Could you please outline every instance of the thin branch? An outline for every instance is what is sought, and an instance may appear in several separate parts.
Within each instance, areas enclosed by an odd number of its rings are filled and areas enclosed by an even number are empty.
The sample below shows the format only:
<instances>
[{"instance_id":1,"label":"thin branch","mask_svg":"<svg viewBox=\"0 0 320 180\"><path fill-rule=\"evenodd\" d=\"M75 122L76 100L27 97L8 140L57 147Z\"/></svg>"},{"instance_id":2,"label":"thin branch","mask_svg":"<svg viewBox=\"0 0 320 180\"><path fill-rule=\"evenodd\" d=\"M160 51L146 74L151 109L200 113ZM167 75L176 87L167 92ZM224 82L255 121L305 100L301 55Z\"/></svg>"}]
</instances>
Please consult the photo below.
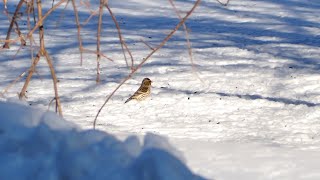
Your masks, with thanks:
<instances>
[{"instance_id":1,"label":"thin branch","mask_svg":"<svg viewBox=\"0 0 320 180\"><path fill-rule=\"evenodd\" d=\"M75 0L72 0L72 3L75 15L75 19L77 27L78 33L77 32L79 45L80 59L80 64L82 67L83 61L83 54L82 50L83 48L81 34L81 28L79 20L79 17L77 9L75 2Z\"/></svg>"},{"instance_id":2,"label":"thin branch","mask_svg":"<svg viewBox=\"0 0 320 180\"><path fill-rule=\"evenodd\" d=\"M40 19L38 21L31 31L29 31L26 37L27 39L31 37L35 30L37 30L45 19L57 8L63 3L68 0L62 0L57 3L45 13L43 17Z\"/></svg>"},{"instance_id":3,"label":"thin branch","mask_svg":"<svg viewBox=\"0 0 320 180\"><path fill-rule=\"evenodd\" d=\"M44 55L45 55L48 65L50 69L51 74L53 82L55 95L56 105L56 112L58 112L61 117L63 116L62 111L60 100L60 98L58 94L58 90L57 83L58 82L56 76L55 71L53 66L52 61L47 51L45 51Z\"/></svg>"},{"instance_id":4,"label":"thin branch","mask_svg":"<svg viewBox=\"0 0 320 180\"><path fill-rule=\"evenodd\" d=\"M225 3L224 3L219 0L216 1L219 2L221 5L226 6L229 4L230 0L226 0L228 1Z\"/></svg>"},{"instance_id":5,"label":"thin branch","mask_svg":"<svg viewBox=\"0 0 320 180\"><path fill-rule=\"evenodd\" d=\"M35 13L34 12L34 6L33 2L34 4L33 0L27 3L28 8L27 9L27 26L29 31L31 30L30 15L32 11L34 16ZM33 43L35 43L35 41L32 35L29 39L30 43L31 57L32 61L34 58L34 54ZM35 19L34 17L34 21L35 23Z\"/></svg>"},{"instance_id":6,"label":"thin branch","mask_svg":"<svg viewBox=\"0 0 320 180\"><path fill-rule=\"evenodd\" d=\"M97 119L100 113L104 107L111 98L115 93L125 82L131 78L133 74L135 74L137 70L141 68L146 61L157 51L165 45L166 43L172 36L182 25L188 18L199 4L201 1L202 0L197 0L191 9L182 19L176 26L163 40L153 51L149 53L149 55L144 58L141 63L137 65L127 77L123 79L120 83L115 89L107 98L104 103L98 111L95 117L93 124L93 129L95 129L96 125Z\"/></svg>"},{"instance_id":7,"label":"thin branch","mask_svg":"<svg viewBox=\"0 0 320 180\"><path fill-rule=\"evenodd\" d=\"M40 21L39 32L40 44L40 48L39 53L40 51L40 55L44 55L46 50L45 49L44 34L44 32L43 21L38 20ZM42 17L42 7L41 0L37 0L37 6L38 14L38 18L41 19Z\"/></svg>"},{"instance_id":8,"label":"thin branch","mask_svg":"<svg viewBox=\"0 0 320 180\"><path fill-rule=\"evenodd\" d=\"M15 26L15 31L18 35L20 42L22 46L26 46L26 42L21 32L18 24L16 20L22 16L23 13L19 12L16 14L15 19L14 21L11 20L13 20L9 15L7 8L6 6L5 9L4 14L5 12L5 14L8 18L11 24L13 22ZM3 46L3 48L9 49L7 48L9 48L9 44L12 43L9 41L7 42L8 44ZM12 30L12 27L8 27L10 28L8 29L11 35ZM6 1L3 2L6 3ZM19 8L21 8L20 6Z\"/></svg>"},{"instance_id":9,"label":"thin branch","mask_svg":"<svg viewBox=\"0 0 320 180\"><path fill-rule=\"evenodd\" d=\"M42 7L41 0L37 0L38 18L38 22L35 26L35 27L39 27L40 49L29 70L29 73L26 80L24 85L19 95L20 100L21 99L26 96L25 95L28 86L31 80L32 76L35 71L35 68L40 59L41 55L45 56L46 59L51 72L52 80L53 80L54 88L56 103L56 112L58 112L60 116L62 116L62 112L60 100L58 93L57 82L57 80L51 59L45 48L44 33L43 20L48 16L48 12L52 12L55 8L59 6L61 1L48 11L45 15L46 16L42 16ZM31 34L32 30L29 32ZM28 37L30 37L30 36L28 33Z\"/></svg>"},{"instance_id":10,"label":"thin branch","mask_svg":"<svg viewBox=\"0 0 320 180\"><path fill-rule=\"evenodd\" d=\"M141 42L147 46L150 50L154 50L154 48L142 39L140 39Z\"/></svg>"},{"instance_id":11,"label":"thin branch","mask_svg":"<svg viewBox=\"0 0 320 180\"><path fill-rule=\"evenodd\" d=\"M18 76L15 80L8 85L1 93L2 97L5 93L7 93L8 90L15 84L16 84L16 82L20 80L20 79L26 75L26 71L24 72Z\"/></svg>"},{"instance_id":12,"label":"thin branch","mask_svg":"<svg viewBox=\"0 0 320 180\"><path fill-rule=\"evenodd\" d=\"M6 40L9 40L10 38L11 32L14 24L16 25L17 29L19 29L18 26L17 22L16 24L16 19L18 16L19 11L22 6L24 2L24 0L20 0L17 6L14 14L11 20L10 25L7 32ZM3 48L7 48L8 50L9 46L9 43L7 42L5 42L5 45L4 43ZM21 34L20 30L18 30L18 34L22 43L23 43L23 39L21 38ZM25 45L25 40L24 43Z\"/></svg>"},{"instance_id":13,"label":"thin branch","mask_svg":"<svg viewBox=\"0 0 320 180\"><path fill-rule=\"evenodd\" d=\"M105 58L113 62L114 60L108 57L102 53L101 52L99 53L96 51L84 48L81 50L84 52L88 52L93 53L97 55L101 55L100 56Z\"/></svg>"},{"instance_id":14,"label":"thin branch","mask_svg":"<svg viewBox=\"0 0 320 180\"><path fill-rule=\"evenodd\" d=\"M60 14L59 19L56 23L57 28L58 27L60 23L60 21L61 23L64 17L65 17L65 13L66 9L68 6L70 1L68 0L61 13Z\"/></svg>"},{"instance_id":15,"label":"thin branch","mask_svg":"<svg viewBox=\"0 0 320 180\"><path fill-rule=\"evenodd\" d=\"M105 6L108 10L114 22L117 29L120 42L123 53L127 67L129 67L128 64L127 58L125 53L124 48L124 46L129 55L131 59L131 69L133 69L134 65L134 60L131 52L127 46L127 45L122 36L121 30L119 25L113 13L108 5L109 4L105 4Z\"/></svg>"},{"instance_id":16,"label":"thin branch","mask_svg":"<svg viewBox=\"0 0 320 180\"><path fill-rule=\"evenodd\" d=\"M86 21L82 24L84 26L90 21L92 17L98 14L99 10L98 8L98 10L91 12L90 16L88 17Z\"/></svg>"},{"instance_id":17,"label":"thin branch","mask_svg":"<svg viewBox=\"0 0 320 180\"><path fill-rule=\"evenodd\" d=\"M91 5L89 4L91 3L87 1L83 2L84 1L80 0L80 4L86 6L89 10Z\"/></svg>"},{"instance_id":18,"label":"thin branch","mask_svg":"<svg viewBox=\"0 0 320 180\"><path fill-rule=\"evenodd\" d=\"M47 111L51 110L50 109L50 107L52 103L55 99L55 98L56 97L52 98L53 99L49 101L51 102L49 102Z\"/></svg>"},{"instance_id":19,"label":"thin branch","mask_svg":"<svg viewBox=\"0 0 320 180\"><path fill-rule=\"evenodd\" d=\"M104 0L100 0L99 13L99 17L97 33L97 70L96 68L97 72L96 83L100 83L100 45L101 29L102 24L103 10Z\"/></svg>"},{"instance_id":20,"label":"thin branch","mask_svg":"<svg viewBox=\"0 0 320 180\"><path fill-rule=\"evenodd\" d=\"M42 17L42 9L41 0L37 0L38 18L39 20L37 24L39 24L39 31L40 45L40 49L29 70L29 73L22 89L19 95L20 100L21 99L26 96L25 95L27 89L32 77L34 72L35 72L35 68L40 59L41 55L43 55L46 53L44 43L44 31Z\"/></svg>"},{"instance_id":21,"label":"thin branch","mask_svg":"<svg viewBox=\"0 0 320 180\"><path fill-rule=\"evenodd\" d=\"M18 35L18 37L20 37L21 46L26 46L26 41L23 36L20 30L18 23L15 21L14 23L16 27L15 30Z\"/></svg>"},{"instance_id":22,"label":"thin branch","mask_svg":"<svg viewBox=\"0 0 320 180\"><path fill-rule=\"evenodd\" d=\"M23 99L25 96L26 91L29 84L31 80L32 76L35 71L35 68L40 59L40 51L36 56L36 58L34 59L32 64L28 71L28 75L26 79L23 87L19 95L19 99Z\"/></svg>"},{"instance_id":23,"label":"thin branch","mask_svg":"<svg viewBox=\"0 0 320 180\"><path fill-rule=\"evenodd\" d=\"M193 72L200 81L203 82L203 81L199 76L197 72L196 68L194 64L192 49L192 48L189 35L187 27L185 23L183 23L183 28L184 30L187 43L188 52L190 59L192 70ZM173 8L177 16L178 16L180 20L180 22L182 18L178 10L173 2L173 0L169 0L169 1Z\"/></svg>"},{"instance_id":24,"label":"thin branch","mask_svg":"<svg viewBox=\"0 0 320 180\"><path fill-rule=\"evenodd\" d=\"M10 44L14 42L16 42L22 38L20 37L16 37L18 38L5 40L0 40L0 42L9 43ZM1 48L5 49L5 47L3 47Z\"/></svg>"}]
</instances>

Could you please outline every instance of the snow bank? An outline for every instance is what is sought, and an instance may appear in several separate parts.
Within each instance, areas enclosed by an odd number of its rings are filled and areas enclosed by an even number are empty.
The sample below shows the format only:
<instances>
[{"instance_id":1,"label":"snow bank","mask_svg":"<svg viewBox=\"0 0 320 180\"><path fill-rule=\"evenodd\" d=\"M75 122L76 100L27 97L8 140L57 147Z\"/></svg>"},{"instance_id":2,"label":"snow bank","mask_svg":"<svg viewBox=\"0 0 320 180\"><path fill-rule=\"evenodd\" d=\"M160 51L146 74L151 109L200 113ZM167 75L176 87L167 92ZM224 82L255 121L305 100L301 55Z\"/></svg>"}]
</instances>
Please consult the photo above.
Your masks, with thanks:
<instances>
[{"instance_id":1,"label":"snow bank","mask_svg":"<svg viewBox=\"0 0 320 180\"><path fill-rule=\"evenodd\" d=\"M136 180L150 179L154 180L171 179L177 180L182 179L203 179L190 171L178 157L178 152L173 150L169 143L161 137L150 134L146 135L142 146L137 137L133 136L129 137L122 142L111 135L101 131L88 130L84 131L73 124L66 121L58 117L53 113L45 112L19 104L4 102L0 102L0 179L8 179L12 180L19 179L44 179L48 180L63 179L117 179Z\"/></svg>"}]
</instances>

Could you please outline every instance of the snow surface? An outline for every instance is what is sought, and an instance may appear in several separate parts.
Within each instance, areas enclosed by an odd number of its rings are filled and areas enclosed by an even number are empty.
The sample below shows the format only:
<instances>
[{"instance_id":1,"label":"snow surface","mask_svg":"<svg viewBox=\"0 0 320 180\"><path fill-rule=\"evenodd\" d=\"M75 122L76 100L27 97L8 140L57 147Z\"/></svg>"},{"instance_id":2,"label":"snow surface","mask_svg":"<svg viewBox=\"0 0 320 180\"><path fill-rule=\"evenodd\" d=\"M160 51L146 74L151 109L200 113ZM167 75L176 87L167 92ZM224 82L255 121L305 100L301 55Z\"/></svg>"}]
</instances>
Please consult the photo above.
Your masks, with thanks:
<instances>
[{"instance_id":1,"label":"snow surface","mask_svg":"<svg viewBox=\"0 0 320 180\"><path fill-rule=\"evenodd\" d=\"M191 173L181 160L169 153L174 150L163 137L147 133L141 146L136 136L131 136L122 142L118 140L113 136L101 131L88 130L82 131L75 125L58 117L57 115L51 112L43 112L40 110L17 104L0 102L0 110L1 116L0 127L0 179L30 179L39 180L46 179L50 180L67 179L85 180L86 179L130 179L135 180L152 179L156 180L175 179L203 179Z\"/></svg>"},{"instance_id":2,"label":"snow surface","mask_svg":"<svg viewBox=\"0 0 320 180\"><path fill-rule=\"evenodd\" d=\"M136 135L141 139L148 132L168 137L170 141L178 150L179 159L185 159L186 164L196 173L210 179L277 179L282 180L309 179L316 180L320 179L319 165L320 137L320 89L319 85L320 33L320 1L312 0L240 0L234 0L226 7L219 5L215 0L204 0L187 22L192 43L196 69L203 83L193 73L187 53L184 32L180 31L157 53L153 56L133 78L123 85L103 110L98 119L97 128L124 140L129 136ZM59 89L65 119L72 122L85 129L91 129L94 117L107 96L129 72L125 64L115 29L110 16L104 16L102 47L103 52L116 61L102 60L102 83L95 85L96 65L94 54L84 54L84 66L79 66L79 58L73 13L70 6L64 11L65 16L61 18L62 7L49 18L46 30L46 45L54 61L59 79ZM124 0L122 1L110 1L110 6L119 21L125 38L138 64L150 51L139 39L143 39L155 47L178 22L178 20L168 1ZM18 45L8 50L2 50L0 58L0 88L3 89L20 74L28 69L30 62L29 48L22 49L18 55L14 58ZM53 96L52 81L45 61L40 61L37 71L30 84L27 95L27 103L41 109L46 109ZM152 97L145 101L124 104L125 100L136 90L144 77L150 78L153 82ZM97 16L82 28L82 36L86 48L95 50ZM23 81L19 81L4 95L3 100L15 98L23 85ZM182 13L190 9L194 1L186 0L174 1ZM9 24L5 16L0 16L0 39L4 39L6 29ZM79 6L81 23L90 15L84 6ZM9 1L8 8L13 10L15 1ZM92 4L92 9L96 8L98 4ZM50 8L52 4L47 4L45 8Z\"/></svg>"}]
</instances>

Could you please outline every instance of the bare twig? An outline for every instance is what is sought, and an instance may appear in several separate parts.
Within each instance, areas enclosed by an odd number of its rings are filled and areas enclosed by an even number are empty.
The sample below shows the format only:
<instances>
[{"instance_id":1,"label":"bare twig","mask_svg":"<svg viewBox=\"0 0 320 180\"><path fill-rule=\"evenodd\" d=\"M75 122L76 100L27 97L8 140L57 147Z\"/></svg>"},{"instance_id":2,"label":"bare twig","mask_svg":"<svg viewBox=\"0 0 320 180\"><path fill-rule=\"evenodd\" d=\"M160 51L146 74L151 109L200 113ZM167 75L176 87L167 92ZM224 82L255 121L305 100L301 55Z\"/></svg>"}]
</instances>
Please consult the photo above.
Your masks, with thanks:
<instances>
[{"instance_id":1,"label":"bare twig","mask_svg":"<svg viewBox=\"0 0 320 180\"><path fill-rule=\"evenodd\" d=\"M34 0L30 0L32 1L33 11L33 15L34 23L36 23L36 15L34 9Z\"/></svg>"},{"instance_id":2,"label":"bare twig","mask_svg":"<svg viewBox=\"0 0 320 180\"><path fill-rule=\"evenodd\" d=\"M30 39L33 40L32 36L35 30L42 26L42 23L49 15L50 14L63 3L68 0L61 0L45 13L45 15L40 18L39 19L37 23L35 25L32 30L30 30L26 36L26 39ZM14 42L18 40L21 40L22 37L20 37L13 40L11 39L5 40L0 40L0 42L10 43ZM19 4L21 2L20 0ZM34 58L37 59L37 58L38 57ZM11 25L10 27L12 28ZM20 45L20 47L19 50L21 47ZM34 64L34 61L33 62ZM37 65L37 62L36 63Z\"/></svg>"},{"instance_id":3,"label":"bare twig","mask_svg":"<svg viewBox=\"0 0 320 180\"><path fill-rule=\"evenodd\" d=\"M196 68L194 64L192 49L192 48L189 35L187 27L185 23L183 23L183 27L185 34L186 40L187 42L188 52L190 59L192 70L195 76L202 82L204 81L199 77L199 76L197 72ZM173 8L177 16L178 16L180 20L180 22L182 18L178 10L173 2L173 0L169 0L169 1Z\"/></svg>"},{"instance_id":4,"label":"bare twig","mask_svg":"<svg viewBox=\"0 0 320 180\"><path fill-rule=\"evenodd\" d=\"M89 7L91 6L89 1L88 0L84 2L85 1L80 0L80 4L86 6L87 8L91 8Z\"/></svg>"},{"instance_id":5,"label":"bare twig","mask_svg":"<svg viewBox=\"0 0 320 180\"><path fill-rule=\"evenodd\" d=\"M41 19L39 19L37 23L35 25L31 31L29 31L26 37L27 39L31 37L35 30L37 30L45 19L57 8L63 3L68 0L62 0L57 3L44 14Z\"/></svg>"},{"instance_id":6,"label":"bare twig","mask_svg":"<svg viewBox=\"0 0 320 180\"><path fill-rule=\"evenodd\" d=\"M72 3L75 15L75 19L77 27L78 32L77 36L78 35L79 48L80 56L80 63L81 67L83 63L83 54L82 50L83 48L81 35L80 30L81 32L81 25L80 27L79 17L77 9L75 2L75 0L72 0Z\"/></svg>"},{"instance_id":7,"label":"bare twig","mask_svg":"<svg viewBox=\"0 0 320 180\"><path fill-rule=\"evenodd\" d=\"M52 61L47 51L45 51L44 55L46 58L48 65L50 69L51 74L53 82L55 95L56 105L56 112L58 112L60 116L64 116L62 114L62 110L60 100L60 96L59 98L58 91L57 82L58 82L56 77L54 68L52 62Z\"/></svg>"},{"instance_id":8,"label":"bare twig","mask_svg":"<svg viewBox=\"0 0 320 180\"><path fill-rule=\"evenodd\" d=\"M35 70L35 68L40 59L41 55L43 55L45 54L44 37L44 30L42 20L41 22L42 16L42 10L41 1L39 0L37 2L38 16L39 20L37 24L39 23L39 31L40 45L40 49L29 70L29 73L22 89L19 95L20 100L21 99L25 97L25 94L28 86L31 80L33 74Z\"/></svg>"},{"instance_id":9,"label":"bare twig","mask_svg":"<svg viewBox=\"0 0 320 180\"><path fill-rule=\"evenodd\" d=\"M129 67L126 55L124 50L124 46L129 55L131 59L131 69L133 69L134 65L134 60L131 52L127 46L127 45L124 40L122 36L121 30L119 25L113 13L108 5L109 4L105 4L105 6L108 10L114 22L117 29L120 42L123 53L127 67Z\"/></svg>"},{"instance_id":10,"label":"bare twig","mask_svg":"<svg viewBox=\"0 0 320 180\"><path fill-rule=\"evenodd\" d=\"M32 11L34 16L34 6L33 2L34 4L33 0L27 3L28 8L27 9L27 23L28 29L29 31L31 30L30 15ZM35 41L32 35L29 39L30 43L31 53L31 58L33 61L34 57L34 54L33 43L35 43ZM34 18L34 22L35 24L35 20Z\"/></svg>"},{"instance_id":11,"label":"bare twig","mask_svg":"<svg viewBox=\"0 0 320 180\"><path fill-rule=\"evenodd\" d=\"M97 55L99 54L100 56L105 58L113 62L114 60L108 57L102 53L101 52L99 53L96 51L84 48L81 50L84 52L88 52L93 53Z\"/></svg>"},{"instance_id":12,"label":"bare twig","mask_svg":"<svg viewBox=\"0 0 320 180\"><path fill-rule=\"evenodd\" d=\"M51 110L50 109L50 107L52 103L55 99L55 98L56 97L52 98L53 99L49 101L51 102L49 102L47 111Z\"/></svg>"},{"instance_id":13,"label":"bare twig","mask_svg":"<svg viewBox=\"0 0 320 180\"><path fill-rule=\"evenodd\" d=\"M154 50L154 48L142 39L140 39L141 42L147 46L150 50Z\"/></svg>"},{"instance_id":14,"label":"bare twig","mask_svg":"<svg viewBox=\"0 0 320 180\"><path fill-rule=\"evenodd\" d=\"M0 42L9 43L10 44L14 42L16 42L22 38L18 37L14 39L2 40L0 40ZM4 48L6 47L1 47Z\"/></svg>"},{"instance_id":15,"label":"bare twig","mask_svg":"<svg viewBox=\"0 0 320 180\"><path fill-rule=\"evenodd\" d=\"M1 93L2 97L15 83L16 85L16 82L26 75L26 71L22 73L18 76L18 77L5 88Z\"/></svg>"},{"instance_id":16,"label":"bare twig","mask_svg":"<svg viewBox=\"0 0 320 180\"><path fill-rule=\"evenodd\" d=\"M100 113L104 107L111 98L115 93L125 82L131 78L133 74L135 74L137 70L141 68L146 61L157 51L165 45L165 44L172 36L182 25L188 18L199 4L201 1L202 0L197 0L193 6L190 11L187 12L187 13L171 32L167 35L159 45L143 59L141 63L137 65L127 77L123 79L120 83L115 89L107 98L104 103L98 111L95 117L93 124L93 127L95 130L97 119Z\"/></svg>"},{"instance_id":17,"label":"bare twig","mask_svg":"<svg viewBox=\"0 0 320 180\"><path fill-rule=\"evenodd\" d=\"M19 98L22 99L26 96L25 95L26 91L31 79L34 72L35 72L35 68L40 59L40 52L36 55L35 59L34 59L32 64L28 71L28 75L26 79L23 87L19 95Z\"/></svg>"},{"instance_id":18,"label":"bare twig","mask_svg":"<svg viewBox=\"0 0 320 180\"><path fill-rule=\"evenodd\" d=\"M224 3L219 0L216 1L219 2L221 5L226 6L229 4L230 0L226 0L228 1Z\"/></svg>"},{"instance_id":19,"label":"bare twig","mask_svg":"<svg viewBox=\"0 0 320 180\"><path fill-rule=\"evenodd\" d=\"M182 24L182 25L184 29L185 34L188 48L189 56L190 56L190 60L193 66L193 61L192 50L190 40L188 31L187 27L185 23ZM173 8L177 16L178 16L180 20L180 22L182 18L178 10L175 5L174 6L173 0L169 0L169 1Z\"/></svg>"},{"instance_id":20,"label":"bare twig","mask_svg":"<svg viewBox=\"0 0 320 180\"><path fill-rule=\"evenodd\" d=\"M26 42L20 30L19 26L17 22L17 18L18 20L22 15L23 13L15 11L16 12L18 13L15 16L15 17L14 21L11 20L13 20L9 15L9 13L5 4L5 10L4 12L5 14L8 18L11 24L13 22L15 26L15 32L17 33L22 46L26 46ZM9 43L8 45L5 45L2 47L8 49L9 47L9 46L10 42L6 42ZM12 26L8 29L10 33L11 35L12 30ZM22 8L18 6L17 6L17 8ZM3 2L6 3L6 1Z\"/></svg>"},{"instance_id":21,"label":"bare twig","mask_svg":"<svg viewBox=\"0 0 320 180\"><path fill-rule=\"evenodd\" d=\"M96 71L97 69L96 83L100 83L100 42L101 32L102 20L103 12L104 0L100 0L99 13L99 17L97 33L97 67Z\"/></svg>"},{"instance_id":22,"label":"bare twig","mask_svg":"<svg viewBox=\"0 0 320 180\"><path fill-rule=\"evenodd\" d=\"M62 12L61 13L59 17L59 19L56 23L56 26L59 26L60 22L62 22L62 21L65 16L65 12L67 7L68 7L70 0L68 0L65 6L64 7Z\"/></svg>"},{"instance_id":23,"label":"bare twig","mask_svg":"<svg viewBox=\"0 0 320 180\"><path fill-rule=\"evenodd\" d=\"M68 0L62 0L57 3L45 13L45 15L40 19L38 21L33 28L33 29L28 32L25 38L27 39L32 38L32 34L37 30L45 19L57 8L63 3ZM10 43L14 42L18 40L21 40L21 37L20 37L13 40L8 39L6 40L0 40L0 42Z\"/></svg>"},{"instance_id":24,"label":"bare twig","mask_svg":"<svg viewBox=\"0 0 320 180\"><path fill-rule=\"evenodd\" d=\"M16 19L18 16L19 11L22 6L24 2L24 0L20 0L17 6L14 14L11 20L10 25L7 32L6 40L7 40L11 39L10 38L11 32L14 24L15 24L17 28L17 32L20 38L21 42L21 44L26 44L25 40L22 38L21 33L19 29L18 25L16 21ZM4 45L3 44L3 48L7 48L8 50L9 46L9 42L7 41L6 41Z\"/></svg>"},{"instance_id":25,"label":"bare twig","mask_svg":"<svg viewBox=\"0 0 320 180\"><path fill-rule=\"evenodd\" d=\"M51 75L53 80L54 88L56 103L56 113L57 111L61 117L62 115L62 111L60 101L60 99L58 95L57 80L53 66L52 61L50 57L45 48L44 35L43 21L42 12L42 7L41 0L38 0L37 2L38 16L39 20L37 24L37 26L39 26L40 49L29 70L29 73L26 80L24 85L19 95L20 100L21 99L26 96L25 95L27 88L31 80L32 76L35 71L35 68L40 59L41 56L45 56L46 59L51 72Z\"/></svg>"},{"instance_id":26,"label":"bare twig","mask_svg":"<svg viewBox=\"0 0 320 180\"><path fill-rule=\"evenodd\" d=\"M99 7L98 9L94 11L92 10L90 10L90 15L87 19L82 25L84 26L90 21L92 17L98 14L99 10Z\"/></svg>"}]
</instances>

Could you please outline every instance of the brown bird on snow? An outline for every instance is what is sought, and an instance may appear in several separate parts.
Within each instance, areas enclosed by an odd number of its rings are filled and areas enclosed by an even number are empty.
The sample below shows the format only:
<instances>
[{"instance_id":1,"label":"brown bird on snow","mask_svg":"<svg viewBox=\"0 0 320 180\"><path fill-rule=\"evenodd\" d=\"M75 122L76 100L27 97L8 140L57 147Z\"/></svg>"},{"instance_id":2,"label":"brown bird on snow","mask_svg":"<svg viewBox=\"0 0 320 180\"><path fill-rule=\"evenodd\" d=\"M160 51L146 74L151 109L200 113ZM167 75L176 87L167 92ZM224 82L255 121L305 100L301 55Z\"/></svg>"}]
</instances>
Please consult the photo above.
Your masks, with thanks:
<instances>
[{"instance_id":1,"label":"brown bird on snow","mask_svg":"<svg viewBox=\"0 0 320 180\"><path fill-rule=\"evenodd\" d=\"M130 98L125 101L125 103L126 103L132 100L132 99L136 99L137 101L141 101L145 99L150 95L151 91L151 83L152 81L148 78L144 78L140 87Z\"/></svg>"}]
</instances>

